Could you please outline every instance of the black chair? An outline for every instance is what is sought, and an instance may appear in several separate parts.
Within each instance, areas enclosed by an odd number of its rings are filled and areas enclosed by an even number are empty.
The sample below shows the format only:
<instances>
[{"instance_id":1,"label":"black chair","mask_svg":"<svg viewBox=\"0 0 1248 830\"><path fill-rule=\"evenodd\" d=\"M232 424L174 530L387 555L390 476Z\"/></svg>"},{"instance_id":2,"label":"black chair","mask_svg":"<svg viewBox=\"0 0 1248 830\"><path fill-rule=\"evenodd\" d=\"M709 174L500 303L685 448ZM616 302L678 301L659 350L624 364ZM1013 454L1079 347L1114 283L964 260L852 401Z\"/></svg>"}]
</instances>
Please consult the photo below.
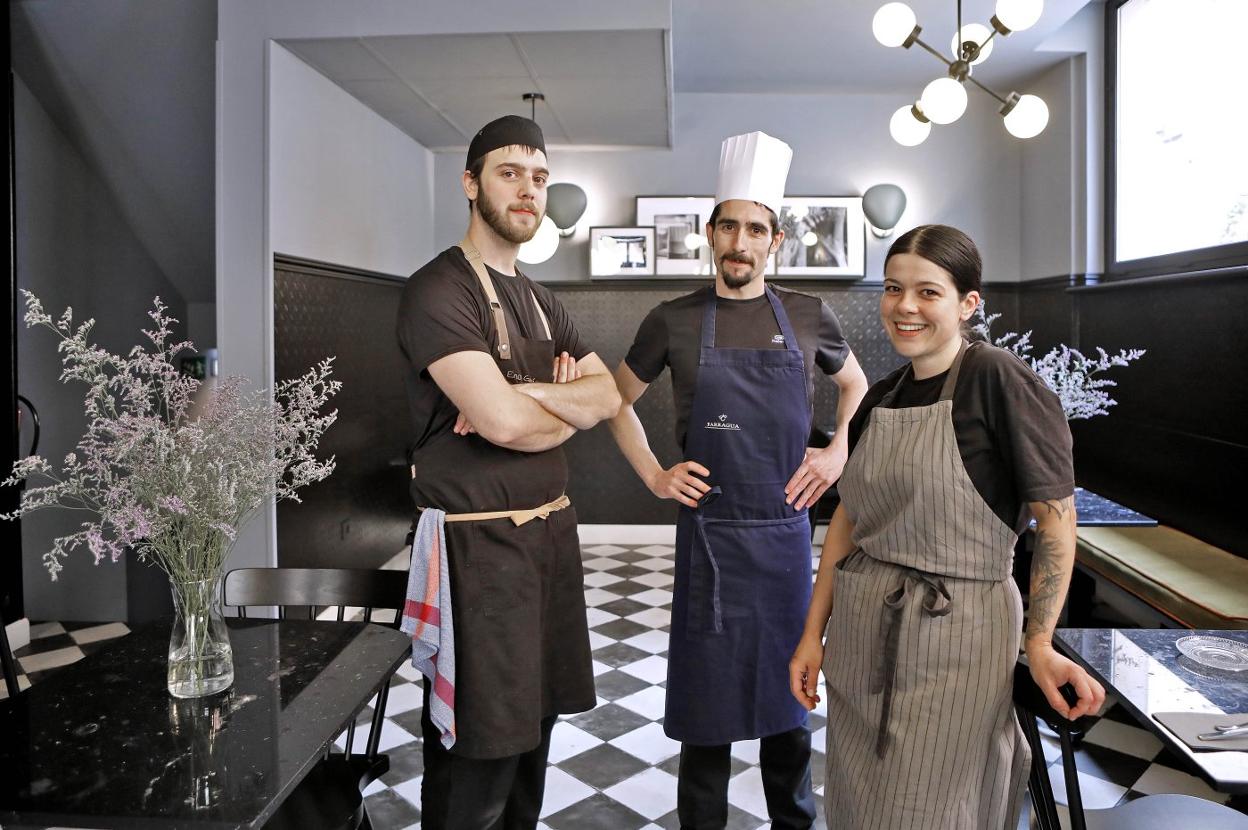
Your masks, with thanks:
<instances>
[{"instance_id":1,"label":"black chair","mask_svg":"<svg viewBox=\"0 0 1248 830\"><path fill-rule=\"evenodd\" d=\"M345 621L347 606L362 608L364 620L371 622L375 610L393 609L395 619L383 623L397 629L405 601L408 575L406 571L345 569L246 568L230 571L224 580L223 600L226 605L238 607L240 616L246 617L247 607L277 606L280 618L286 618L301 606L308 619L315 619L318 607L337 607L336 620ZM355 718L346 729L345 753L331 752L311 771L265 826L270 830L307 830L319 827L353 830L372 828L363 804L362 790L389 770L389 759L377 752L389 688L388 682L376 697L370 731L363 754L355 752Z\"/></svg>"},{"instance_id":2,"label":"black chair","mask_svg":"<svg viewBox=\"0 0 1248 830\"><path fill-rule=\"evenodd\" d=\"M1013 698L1018 719L1028 742L1033 758L1028 787L1035 816L1034 826L1044 830L1061 830L1056 802L1048 776L1037 718L1044 721L1059 737L1071 830L1183 830L1187 828L1206 830L1248 830L1248 816L1226 806L1191 796L1172 794L1147 796L1107 809L1084 811L1078 779L1072 734L1074 725L1054 710L1032 678L1028 667L1020 661L1015 669Z\"/></svg>"},{"instance_id":3,"label":"black chair","mask_svg":"<svg viewBox=\"0 0 1248 830\"><path fill-rule=\"evenodd\" d=\"M12 653L3 620L0 620L0 669L3 673L7 697L13 699L20 691L15 659Z\"/></svg>"}]
</instances>

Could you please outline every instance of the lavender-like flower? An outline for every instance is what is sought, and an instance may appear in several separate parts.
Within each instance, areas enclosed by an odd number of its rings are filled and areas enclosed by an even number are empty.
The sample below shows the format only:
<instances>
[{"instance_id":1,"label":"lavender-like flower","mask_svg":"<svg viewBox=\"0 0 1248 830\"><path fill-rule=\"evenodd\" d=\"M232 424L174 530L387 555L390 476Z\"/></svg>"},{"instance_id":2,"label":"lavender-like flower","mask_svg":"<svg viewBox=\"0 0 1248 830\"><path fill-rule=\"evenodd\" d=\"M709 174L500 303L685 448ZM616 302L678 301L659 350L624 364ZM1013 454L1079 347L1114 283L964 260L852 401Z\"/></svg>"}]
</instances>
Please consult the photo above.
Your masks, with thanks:
<instances>
[{"instance_id":1,"label":"lavender-like flower","mask_svg":"<svg viewBox=\"0 0 1248 830\"><path fill-rule=\"evenodd\" d=\"M1113 367L1124 366L1144 355L1147 351L1139 349L1123 349L1117 354L1110 354L1097 346L1098 359L1092 359L1065 345L1059 345L1040 358L1032 357L1031 330L1023 334L1008 332L994 340L990 330L991 325L1001 314L986 314L986 303L981 301L975 313L973 330L990 343L1013 352L1026 362L1058 397L1068 420L1086 419L1105 414L1117 403L1104 389L1118 385L1114 380L1095 376Z\"/></svg>"},{"instance_id":2,"label":"lavender-like flower","mask_svg":"<svg viewBox=\"0 0 1248 830\"><path fill-rule=\"evenodd\" d=\"M313 455L322 434L336 419L336 412L319 413L341 384L332 378L332 358L323 360L301 377L279 383L271 396L263 391L247 391L245 378L225 377L210 390L177 369L177 355L194 347L188 342L170 342L174 320L158 297L149 313L155 327L144 331L149 347L135 346L123 358L89 343L93 319L75 326L71 308L54 320L32 293L23 291L27 306L25 325L46 327L58 335L63 367L60 380L84 382L87 430L58 472L45 458L34 456L19 460L5 485L39 476L49 483L25 490L19 509L0 518L14 519L38 509L59 506L90 510L96 517L77 532L57 539L42 559L54 581L70 552L85 545L98 563L106 558L116 561L127 548L155 561L175 581L205 580L218 574L239 530L269 499L297 499L296 490L327 477L335 467L334 459L319 460ZM191 412L198 393L208 397L198 414Z\"/></svg>"}]
</instances>

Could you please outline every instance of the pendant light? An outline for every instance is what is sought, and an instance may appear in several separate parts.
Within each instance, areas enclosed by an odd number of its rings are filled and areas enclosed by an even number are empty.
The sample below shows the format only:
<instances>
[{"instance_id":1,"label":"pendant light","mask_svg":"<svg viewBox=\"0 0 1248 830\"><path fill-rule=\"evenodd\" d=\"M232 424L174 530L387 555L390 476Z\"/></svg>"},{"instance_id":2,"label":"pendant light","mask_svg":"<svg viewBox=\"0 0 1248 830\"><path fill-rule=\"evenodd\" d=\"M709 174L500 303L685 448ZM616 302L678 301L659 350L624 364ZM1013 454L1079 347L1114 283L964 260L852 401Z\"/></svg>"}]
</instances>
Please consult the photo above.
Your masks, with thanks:
<instances>
[{"instance_id":1,"label":"pendant light","mask_svg":"<svg viewBox=\"0 0 1248 830\"><path fill-rule=\"evenodd\" d=\"M516 258L527 264L536 264L547 261L556 252L561 237L570 237L575 231L575 225L583 215L587 205L587 198L583 189L573 183L558 183L547 186L547 196L546 213L533 238L521 245ZM531 119L535 121L536 102L545 100L544 94L537 92L523 94L522 100L529 102L531 107Z\"/></svg>"},{"instance_id":2,"label":"pendant light","mask_svg":"<svg viewBox=\"0 0 1248 830\"><path fill-rule=\"evenodd\" d=\"M1043 0L999 0L988 26L973 23L963 26L961 2L957 1L957 26L951 45L952 61L918 37L922 30L912 9L902 2L888 2L876 12L872 24L873 35L883 46L909 48L916 43L947 66L947 75L932 81L924 89L918 102L895 110L890 120L890 135L902 146L915 146L923 142L930 133L932 123L943 125L953 123L964 113L968 102L965 84L969 82L998 101L1006 130L1016 137L1026 139L1038 135L1047 125L1049 114L1047 105L1038 96L1013 92L1003 97L972 77L972 68L985 62L993 50L993 38L1029 28L1037 22L1043 10Z\"/></svg>"}]
</instances>

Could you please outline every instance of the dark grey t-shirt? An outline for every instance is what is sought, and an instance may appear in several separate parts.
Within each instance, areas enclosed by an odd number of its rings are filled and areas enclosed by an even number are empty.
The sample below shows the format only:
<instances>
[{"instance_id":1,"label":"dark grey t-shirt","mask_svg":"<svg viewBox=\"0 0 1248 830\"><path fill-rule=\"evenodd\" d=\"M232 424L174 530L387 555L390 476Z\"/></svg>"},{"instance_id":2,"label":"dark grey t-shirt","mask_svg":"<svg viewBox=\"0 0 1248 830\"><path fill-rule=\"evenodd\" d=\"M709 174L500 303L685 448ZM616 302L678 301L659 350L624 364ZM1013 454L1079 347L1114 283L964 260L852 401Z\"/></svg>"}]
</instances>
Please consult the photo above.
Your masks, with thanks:
<instances>
[{"instance_id":1,"label":"dark grey t-shirt","mask_svg":"<svg viewBox=\"0 0 1248 830\"><path fill-rule=\"evenodd\" d=\"M1021 533L1030 521L1027 502L1069 497L1075 488L1071 434L1059 399L1023 361L1011 352L983 342L969 344L954 392L952 418L960 456L974 487L1003 523ZM849 446L852 454L867 425L870 413L909 368L908 363L871 386L849 425ZM890 407L905 408L936 404L947 372L922 380L906 379Z\"/></svg>"},{"instance_id":2,"label":"dark grey t-shirt","mask_svg":"<svg viewBox=\"0 0 1248 830\"><path fill-rule=\"evenodd\" d=\"M714 289L712 285L656 306L645 318L625 359L626 364L641 381L651 383L670 365L676 415L675 435L678 446L683 445L696 384L704 303ZM814 367L818 366L826 375L840 372L850 352L834 312L818 297L772 285L780 299L803 351L807 372L808 397L813 406ZM717 297L716 346L723 348L787 348L767 296L763 295L749 300L735 300Z\"/></svg>"}]
</instances>

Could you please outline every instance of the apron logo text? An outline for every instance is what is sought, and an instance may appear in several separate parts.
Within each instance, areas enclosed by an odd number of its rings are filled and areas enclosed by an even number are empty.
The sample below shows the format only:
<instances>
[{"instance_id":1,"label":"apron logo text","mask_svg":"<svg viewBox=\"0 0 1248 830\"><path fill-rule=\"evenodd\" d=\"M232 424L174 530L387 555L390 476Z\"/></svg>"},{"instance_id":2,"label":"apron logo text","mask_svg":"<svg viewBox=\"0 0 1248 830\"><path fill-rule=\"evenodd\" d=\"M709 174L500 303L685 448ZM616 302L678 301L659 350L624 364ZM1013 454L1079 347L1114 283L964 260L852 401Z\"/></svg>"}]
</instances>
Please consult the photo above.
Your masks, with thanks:
<instances>
[{"instance_id":1,"label":"apron logo text","mask_svg":"<svg viewBox=\"0 0 1248 830\"><path fill-rule=\"evenodd\" d=\"M708 421L705 426L706 429L728 430L735 431L740 431L741 427L737 423L727 422L727 414L720 414L718 421Z\"/></svg>"},{"instance_id":2,"label":"apron logo text","mask_svg":"<svg viewBox=\"0 0 1248 830\"><path fill-rule=\"evenodd\" d=\"M525 374L521 374L509 369L505 373L507 378L520 382L527 383L532 383L537 382L535 378Z\"/></svg>"}]
</instances>

